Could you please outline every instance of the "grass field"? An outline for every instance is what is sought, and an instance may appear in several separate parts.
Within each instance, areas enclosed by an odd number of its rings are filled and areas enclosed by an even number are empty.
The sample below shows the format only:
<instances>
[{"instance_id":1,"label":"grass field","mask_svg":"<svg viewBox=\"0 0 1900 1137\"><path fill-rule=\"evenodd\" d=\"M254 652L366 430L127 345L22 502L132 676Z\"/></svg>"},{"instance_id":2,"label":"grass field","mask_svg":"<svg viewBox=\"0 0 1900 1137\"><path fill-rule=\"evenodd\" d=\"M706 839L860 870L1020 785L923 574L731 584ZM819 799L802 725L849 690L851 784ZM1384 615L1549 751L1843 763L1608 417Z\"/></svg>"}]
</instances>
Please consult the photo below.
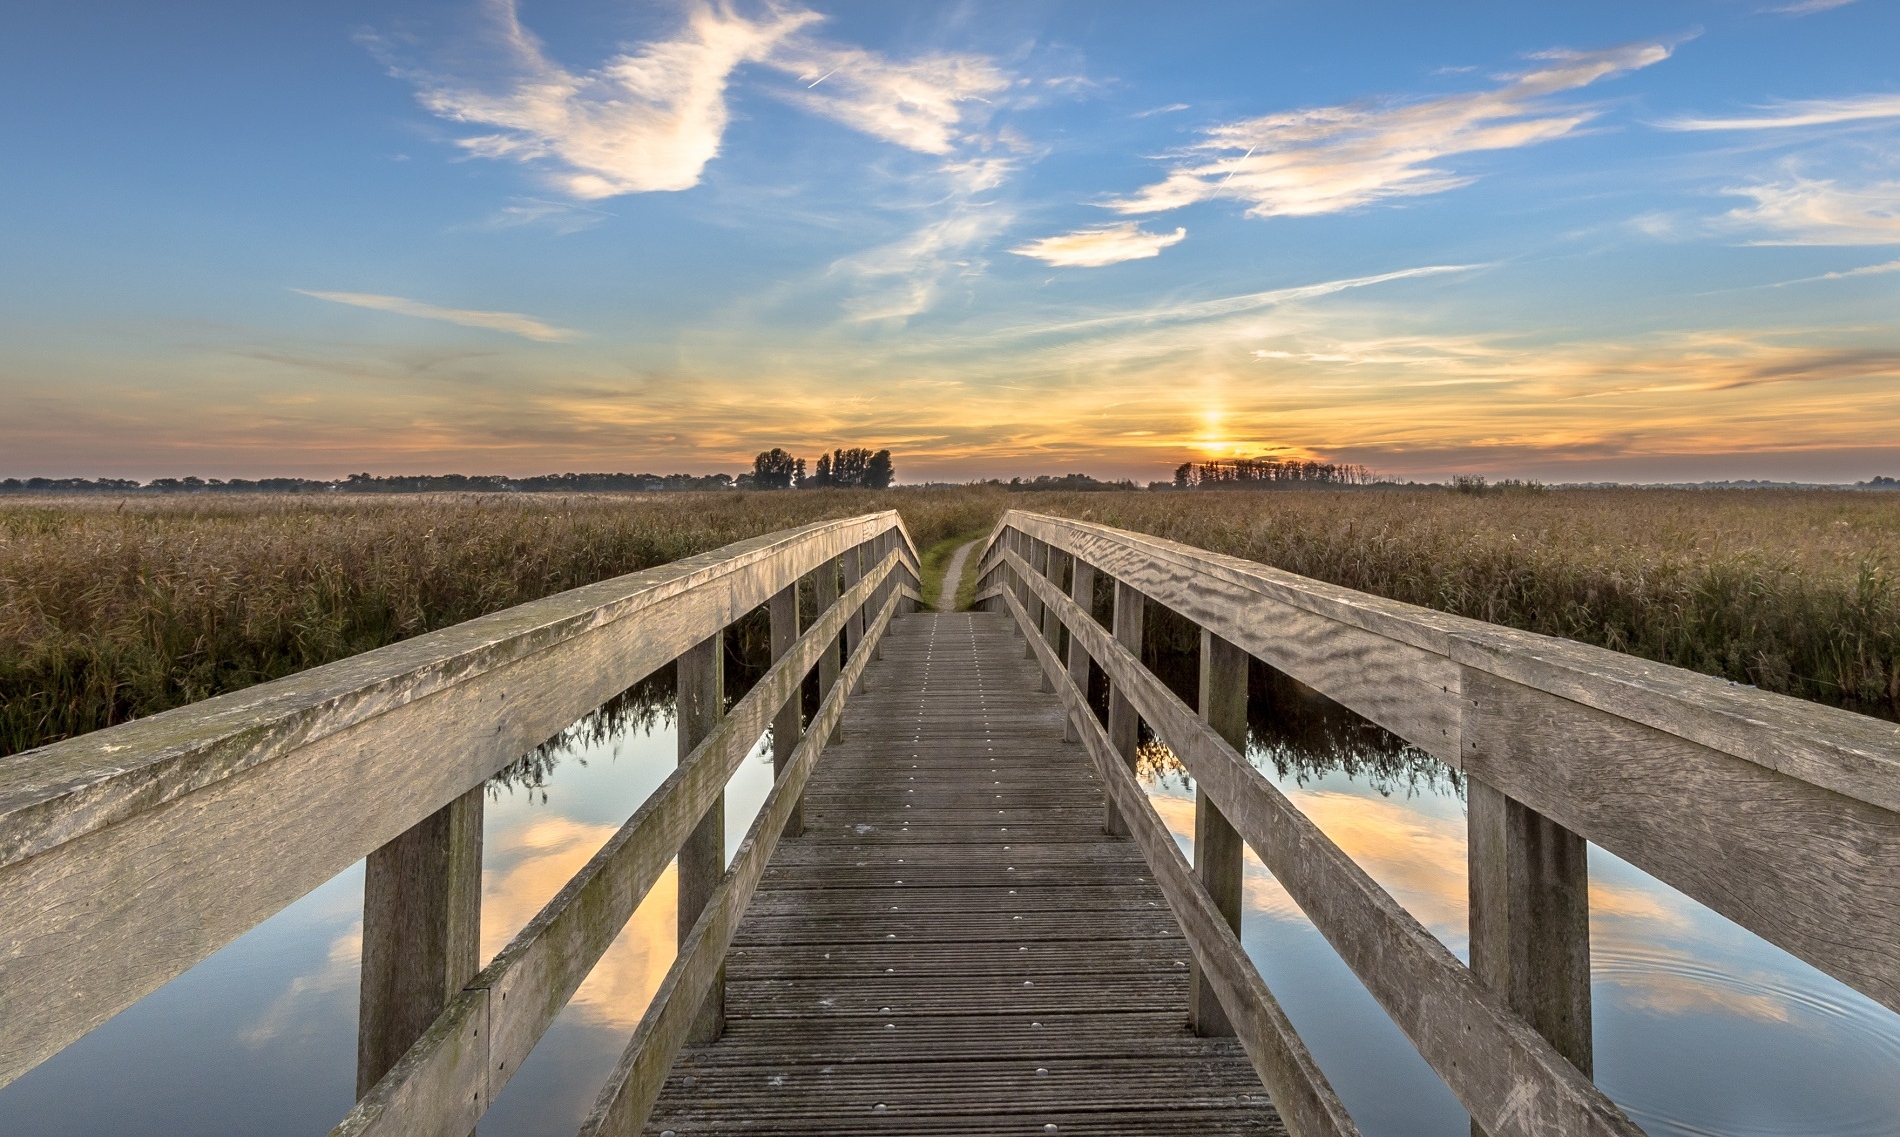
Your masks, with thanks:
<instances>
[{"instance_id":1,"label":"grass field","mask_svg":"<svg viewBox=\"0 0 1900 1137\"><path fill-rule=\"evenodd\" d=\"M1464 494L1438 490L1373 490L1046 495L1024 506L1147 533L1265 563L1328 582L1466 616L1590 643L1776 691L1892 718L1900 714L1900 494L1830 491L1687 491L1623 489Z\"/></svg>"},{"instance_id":2,"label":"grass field","mask_svg":"<svg viewBox=\"0 0 1900 1137\"><path fill-rule=\"evenodd\" d=\"M892 491L823 491L806 493L721 493L638 496L208 497L12 499L0 503L0 755L295 672L586 583L653 566L760 533L897 506L920 545L985 526L999 511L1000 493L927 494Z\"/></svg>"},{"instance_id":3,"label":"grass field","mask_svg":"<svg viewBox=\"0 0 1900 1137\"><path fill-rule=\"evenodd\" d=\"M1890 717L1900 713L1900 495L1833 492L1596 490L1470 495L1434 490L1027 494L971 489L589 496L15 498L0 501L0 753L8 753L313 666L555 592L812 520L896 507L937 572L961 538L985 532L1007 506L1093 519L1272 564L1308 576L1456 613L1597 644L1775 690Z\"/></svg>"}]
</instances>

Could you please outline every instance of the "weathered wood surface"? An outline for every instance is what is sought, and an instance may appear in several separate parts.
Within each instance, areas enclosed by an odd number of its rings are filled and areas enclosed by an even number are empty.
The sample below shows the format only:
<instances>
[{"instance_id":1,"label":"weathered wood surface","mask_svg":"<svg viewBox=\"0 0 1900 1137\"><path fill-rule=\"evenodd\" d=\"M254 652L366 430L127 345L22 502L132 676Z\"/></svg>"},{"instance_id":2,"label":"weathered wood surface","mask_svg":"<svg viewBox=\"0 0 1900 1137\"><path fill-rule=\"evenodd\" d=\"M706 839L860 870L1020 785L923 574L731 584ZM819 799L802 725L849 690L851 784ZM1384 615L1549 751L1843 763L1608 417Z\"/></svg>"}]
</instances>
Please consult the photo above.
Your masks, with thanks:
<instances>
[{"instance_id":1,"label":"weathered wood surface","mask_svg":"<svg viewBox=\"0 0 1900 1137\"><path fill-rule=\"evenodd\" d=\"M1197 977L1212 987L1228 1020L1294 1137L1357 1137L1357 1129L1215 903L1201 887L1167 827L1146 797L1131 766L1124 762L1108 731L1091 715L1080 723L1082 740L1127 831L1162 888L1165 901L1183 926L1191 953L1190 985ZM1068 681L1054 652L1042 643L1026 609L1009 597L1009 607L1026 640L1037 652L1044 674L1060 675L1057 692L1072 717L1087 709L1082 692Z\"/></svg>"},{"instance_id":2,"label":"weathered wood surface","mask_svg":"<svg viewBox=\"0 0 1900 1137\"><path fill-rule=\"evenodd\" d=\"M0 1084L4 1084L471 788L537 744L831 557L896 524L889 513L803 527L537 601L280 680L0 760Z\"/></svg>"},{"instance_id":3,"label":"weathered wood surface","mask_svg":"<svg viewBox=\"0 0 1900 1137\"><path fill-rule=\"evenodd\" d=\"M728 954L727 1032L716 1045L686 1048L668 1077L646 1133L1041 1133L1052 1123L1060 1134L1271 1133L1284 1131L1243 1053L1232 1039L1197 1039L1186 1028L1188 948L1136 847L1100 834L1102 792L1080 747L1062 742L1063 707L1037 690L1038 674L1003 615L943 612L906 618L892 625L868 691L850 701L845 742L828 750L805 790L806 835L780 843Z\"/></svg>"},{"instance_id":4,"label":"weathered wood surface","mask_svg":"<svg viewBox=\"0 0 1900 1137\"><path fill-rule=\"evenodd\" d=\"M475 788L423 820L368 857L365 872L358 1028L357 1097L362 1097L393 1067L480 968L480 921L485 787Z\"/></svg>"},{"instance_id":5,"label":"weathered wood surface","mask_svg":"<svg viewBox=\"0 0 1900 1137\"><path fill-rule=\"evenodd\" d=\"M666 1074L684 1044L702 1038L694 1026L704 1003L723 982L725 962L736 928L783 833L786 822L847 703L847 697L872 660L870 652L859 652L846 664L839 681L827 693L783 777L775 781L723 879L690 931L681 937L676 957L580 1130L581 1137L622 1137L640 1132L652 1110ZM866 627L864 643L876 643L888 629L897 603L894 597ZM903 594L915 598L914 589Z\"/></svg>"},{"instance_id":6,"label":"weathered wood surface","mask_svg":"<svg viewBox=\"0 0 1900 1137\"><path fill-rule=\"evenodd\" d=\"M1007 566L1017 526L1109 572L1194 621L1654 875L1893 1009L1900 1006L1900 852L1900 725L1751 689L1586 645L1504 628L1325 585L1268 567L1106 527L1010 512L981 563L994 583Z\"/></svg>"},{"instance_id":7,"label":"weathered wood surface","mask_svg":"<svg viewBox=\"0 0 1900 1137\"><path fill-rule=\"evenodd\" d=\"M1888 810L1900 810L1900 724L1759 690L1609 650L1460 617L1327 584L1253 562L1096 524L1011 511L997 524L998 536L1020 530L1089 561L1169 607L1448 761L1461 761L1432 740L1462 721L1458 680L1447 664L1479 670L1629 720ZM1387 642L1362 641L1367 661L1404 688L1400 703L1421 703L1423 728L1405 729L1372 713L1391 701L1332 662L1357 628ZM1324 624L1288 623L1294 643L1273 645L1274 625L1296 611L1319 617ZM993 538L978 571L991 573L1001 546Z\"/></svg>"},{"instance_id":8,"label":"weathered wood surface","mask_svg":"<svg viewBox=\"0 0 1900 1137\"><path fill-rule=\"evenodd\" d=\"M629 819L470 984L463 998L452 1001L436 1024L336 1128L335 1137L390 1134L454 1136L467 1129L509 1081L715 801L771 718L827 649L833 652L844 622L877 583L895 571L899 558L893 553L879 569L827 611L788 649Z\"/></svg>"},{"instance_id":9,"label":"weathered wood surface","mask_svg":"<svg viewBox=\"0 0 1900 1137\"><path fill-rule=\"evenodd\" d=\"M1057 606L1066 625L1182 762L1202 788L1480 1125L1492 1135L1589 1134L1637 1137L1642 1131L1508 1005L1505 997L1481 986L1472 973L1205 721L1141 666L1139 659L1054 589L1042 584L1044 602ZM1012 552L1005 562L1034 588L1038 584ZM1223 997L1223 1008L1234 1015L1237 1001Z\"/></svg>"}]
</instances>

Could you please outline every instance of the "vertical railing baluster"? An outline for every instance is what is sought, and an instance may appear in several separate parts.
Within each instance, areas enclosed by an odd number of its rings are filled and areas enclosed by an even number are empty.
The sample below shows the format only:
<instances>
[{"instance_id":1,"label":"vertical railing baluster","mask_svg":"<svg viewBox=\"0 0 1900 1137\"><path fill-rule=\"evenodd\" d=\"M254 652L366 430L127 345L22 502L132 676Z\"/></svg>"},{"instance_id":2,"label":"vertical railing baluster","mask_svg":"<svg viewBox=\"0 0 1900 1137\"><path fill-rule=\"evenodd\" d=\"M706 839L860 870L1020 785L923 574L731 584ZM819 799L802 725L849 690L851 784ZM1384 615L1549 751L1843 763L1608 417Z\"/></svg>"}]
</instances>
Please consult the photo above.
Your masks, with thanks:
<instances>
[{"instance_id":1,"label":"vertical railing baluster","mask_svg":"<svg viewBox=\"0 0 1900 1137\"><path fill-rule=\"evenodd\" d=\"M357 1097L365 1095L429 1027L447 1003L479 970L482 838L486 783L471 789L370 854L366 861L360 979Z\"/></svg>"},{"instance_id":2,"label":"vertical railing baluster","mask_svg":"<svg viewBox=\"0 0 1900 1137\"><path fill-rule=\"evenodd\" d=\"M1242 756L1247 749L1248 656L1242 649L1203 628L1201 632L1199 698L1199 713L1204 721ZM1237 935L1240 931L1244 842L1234 827L1198 784L1193 853L1196 874L1220 913ZM1196 961L1190 996L1190 1026L1201 1036L1232 1036L1234 1029Z\"/></svg>"},{"instance_id":3,"label":"vertical railing baluster","mask_svg":"<svg viewBox=\"0 0 1900 1137\"><path fill-rule=\"evenodd\" d=\"M863 580L867 545L862 543L846 550L842 558L843 568L842 590L847 591ZM847 661L861 650L865 628L864 608L860 606L849 615L846 622L845 645L845 657ZM863 691L867 686L864 676L860 673L858 689Z\"/></svg>"},{"instance_id":4,"label":"vertical railing baluster","mask_svg":"<svg viewBox=\"0 0 1900 1137\"><path fill-rule=\"evenodd\" d=\"M1092 620L1095 579L1095 567L1078 557L1073 560L1070 594L1073 601L1083 610L1080 618ZM1091 661L1080 637L1071 633L1067 661L1069 677L1086 700L1089 690L1089 670ZM1073 742L1082 740L1081 725L1073 716L1065 719L1064 739Z\"/></svg>"},{"instance_id":5,"label":"vertical railing baluster","mask_svg":"<svg viewBox=\"0 0 1900 1137\"><path fill-rule=\"evenodd\" d=\"M1470 967L1480 982L1505 996L1507 1003L1587 1077L1593 1073L1592 1020L1590 979L1587 844L1583 838L1478 779L1467 776ZM1475 1137L1484 1137L1475 1120L1470 1128Z\"/></svg>"},{"instance_id":6,"label":"vertical railing baluster","mask_svg":"<svg viewBox=\"0 0 1900 1137\"><path fill-rule=\"evenodd\" d=\"M1131 585L1117 579L1115 586L1112 631L1113 637L1139 659L1142 653L1143 626L1145 597ZM1140 718L1126 695L1110 682L1108 734L1116 754L1132 769L1136 766ZM1111 835L1124 836L1130 834L1126 822L1111 801L1105 805L1105 831Z\"/></svg>"},{"instance_id":7,"label":"vertical railing baluster","mask_svg":"<svg viewBox=\"0 0 1900 1137\"><path fill-rule=\"evenodd\" d=\"M723 712L724 629L680 655L676 662L677 753L681 763L715 729ZM726 871L723 791L714 801L680 849L678 857L678 936L683 943ZM689 1034L689 1042L699 1045L716 1041L723 1031L723 967L698 1013Z\"/></svg>"},{"instance_id":8,"label":"vertical railing baluster","mask_svg":"<svg viewBox=\"0 0 1900 1137\"><path fill-rule=\"evenodd\" d=\"M1056 608L1044 604L1041 622L1043 638L1054 654L1060 658L1062 624ZM1046 578L1059 589L1069 555L1046 543L1043 571ZM1046 671L1041 671L1042 678L1041 689L1047 693L1056 690L1053 676Z\"/></svg>"},{"instance_id":9,"label":"vertical railing baluster","mask_svg":"<svg viewBox=\"0 0 1900 1137\"><path fill-rule=\"evenodd\" d=\"M1039 628L1044 624L1043 605L1038 594L1028 585L1027 581L1022 581L1023 595L1021 600L1032 628ZM1045 569L1048 545L1044 542L1030 537L1028 541L1028 552L1024 557L1032 572L1046 575ZM1025 635L1025 659L1036 659L1034 645Z\"/></svg>"},{"instance_id":10,"label":"vertical railing baluster","mask_svg":"<svg viewBox=\"0 0 1900 1137\"><path fill-rule=\"evenodd\" d=\"M798 585L796 581L772 597L769 604L771 660L775 663L791 649L798 637ZM773 721L773 760L775 780L782 775L802 736L801 713L802 682L778 711ZM785 829L785 836L800 836L802 832L802 800L791 809Z\"/></svg>"},{"instance_id":11,"label":"vertical railing baluster","mask_svg":"<svg viewBox=\"0 0 1900 1137\"><path fill-rule=\"evenodd\" d=\"M816 613L813 622L820 619L836 605L840 596L838 559L833 558L821 563L813 572ZM834 637L821 654L818 666L820 704L829 695L841 672L842 664L839 637ZM839 742L844 737L841 723L833 729L827 745Z\"/></svg>"}]
</instances>

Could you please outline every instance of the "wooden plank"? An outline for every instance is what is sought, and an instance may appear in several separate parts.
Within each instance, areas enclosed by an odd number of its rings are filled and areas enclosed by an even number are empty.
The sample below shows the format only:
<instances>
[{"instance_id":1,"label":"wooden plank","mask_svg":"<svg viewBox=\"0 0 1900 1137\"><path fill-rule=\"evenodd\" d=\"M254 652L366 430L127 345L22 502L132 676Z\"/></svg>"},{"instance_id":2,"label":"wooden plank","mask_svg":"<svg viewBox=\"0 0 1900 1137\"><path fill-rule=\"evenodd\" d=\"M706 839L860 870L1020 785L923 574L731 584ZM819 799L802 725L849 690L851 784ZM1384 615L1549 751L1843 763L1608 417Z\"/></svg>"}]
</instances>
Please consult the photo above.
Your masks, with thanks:
<instances>
[{"instance_id":1,"label":"wooden plank","mask_svg":"<svg viewBox=\"0 0 1900 1137\"><path fill-rule=\"evenodd\" d=\"M1586 841L1473 776L1467 779L1470 970L1587 1077L1593 1072L1587 853Z\"/></svg>"},{"instance_id":2,"label":"wooden plank","mask_svg":"<svg viewBox=\"0 0 1900 1137\"><path fill-rule=\"evenodd\" d=\"M1032 1132L1054 1122L1062 1132L1222 1133L1283 1131L1245 1055L1233 1040L1198 1039L1184 1030L1189 953L1162 894L1134 846L1099 833L1100 792L1078 747L1058 741L1064 714L1053 696L1036 693L1037 675L1004 617L959 611L904 619L885 636L873 694L852 700L848 742L828 751L806 788L808 834L780 845L728 954L728 1032L718 1044L684 1050L646 1132ZM1000 793L1010 829L971 820L995 808ZM1037 864L1062 873L1032 886L1019 871Z\"/></svg>"},{"instance_id":3,"label":"wooden plank","mask_svg":"<svg viewBox=\"0 0 1900 1137\"><path fill-rule=\"evenodd\" d=\"M798 585L794 583L775 595L770 604L770 643L773 662L781 659L794 645L799 637L798 618ZM795 692L784 700L773 720L773 759L775 780L789 762L802 735L801 708L799 694ZM794 837L803 831L802 807L795 803L787 819L786 834Z\"/></svg>"},{"instance_id":4,"label":"wooden plank","mask_svg":"<svg viewBox=\"0 0 1900 1137\"><path fill-rule=\"evenodd\" d=\"M1082 725L1083 741L1144 858L1163 888L1168 904L1186 934L1202 976L1214 987L1219 1001L1293 1137L1316 1137L1323 1134L1356 1135L1359 1131L1219 910L1201 887L1174 840L1107 732L1090 715ZM1046 674L1063 674L1057 692L1073 713L1086 708L1083 693L1069 682L1053 652L1043 643L1038 659ZM1010 597L1012 614L1032 641L1038 642L1026 611ZM1045 582L1042 599L1062 611L1067 599ZM1099 635L1101 630L1090 620L1087 624Z\"/></svg>"},{"instance_id":5,"label":"wooden plank","mask_svg":"<svg viewBox=\"0 0 1900 1137\"><path fill-rule=\"evenodd\" d=\"M452 1001L444 1016L338 1127L336 1134L410 1134L440 1123L434 1115L415 1112L466 1100L471 1091L465 1080L476 1070L483 1103L497 1096L606 950L751 749L774 708L792 696L824 650L833 647L847 614L866 598L875 579L865 582L825 613L760 679L692 753L469 985L482 996L478 1002ZM481 1024L448 1019L473 1014L479 1007ZM475 1062L461 1051L478 1045L481 1061ZM889 561L875 576L881 577L895 566ZM434 1047L454 1053L417 1053ZM395 1084L418 1079L427 1084Z\"/></svg>"},{"instance_id":6,"label":"wooden plank","mask_svg":"<svg viewBox=\"0 0 1900 1137\"><path fill-rule=\"evenodd\" d=\"M1026 531L1134 581L1151 596L1450 763L1460 762L1453 746L1461 718L1455 675L1443 663L1491 674L1646 726L1889 810L1900 811L1900 724L1755 689L1589 645L1506 628L1325 584L1263 565L1095 524L1010 511L998 522L998 533ZM1390 691L1328 662L1327 645L1363 652ZM1236 625L1283 620L1288 608L1318 619L1287 621L1295 642L1280 648ZM1362 639L1352 631L1369 632L1389 643ZM1391 645L1418 649L1411 656Z\"/></svg>"},{"instance_id":7,"label":"wooden plank","mask_svg":"<svg viewBox=\"0 0 1900 1137\"><path fill-rule=\"evenodd\" d=\"M1085 611L1092 609L1094 592L1095 571L1093 566L1078 558L1072 558L1073 570L1071 577L1070 595L1073 601ZM1089 680L1090 657L1080 641L1071 636L1068 644L1067 661L1069 677L1078 689L1086 691ZM1064 741L1079 742L1081 738L1079 724L1072 719L1065 719Z\"/></svg>"},{"instance_id":8,"label":"wooden plank","mask_svg":"<svg viewBox=\"0 0 1900 1137\"><path fill-rule=\"evenodd\" d=\"M718 627L761 603L833 552L892 522L887 514L762 537L669 566L572 591L281 680L0 760L0 1058L2 1085L429 815Z\"/></svg>"},{"instance_id":9,"label":"wooden plank","mask_svg":"<svg viewBox=\"0 0 1900 1137\"><path fill-rule=\"evenodd\" d=\"M1260 565L1103 527L1011 512L1012 523L1082 559L1188 619L1446 761L1457 763L1461 706L1457 692L1458 666L1442 654L1445 634L1416 636L1432 645L1423 647L1387 633L1419 630L1390 618L1389 610L1410 608L1349 590L1335 589Z\"/></svg>"},{"instance_id":10,"label":"wooden plank","mask_svg":"<svg viewBox=\"0 0 1900 1137\"><path fill-rule=\"evenodd\" d=\"M1140 660L1062 597L1051 595L1072 635L1084 636L1100 667L1127 690L1130 699L1319 930L1479 1124L1490 1134L1595 1134L1634 1137L1642 1132L1582 1074L1498 996L1480 985L1471 972L1202 719L1140 665ZM1222 991L1221 1004L1232 1015L1236 1003Z\"/></svg>"},{"instance_id":11,"label":"wooden plank","mask_svg":"<svg viewBox=\"0 0 1900 1137\"><path fill-rule=\"evenodd\" d=\"M360 1099L393 1067L479 969L482 842L486 787L476 787L369 855L365 873L359 1001L357 1095Z\"/></svg>"},{"instance_id":12,"label":"wooden plank","mask_svg":"<svg viewBox=\"0 0 1900 1137\"><path fill-rule=\"evenodd\" d=\"M1244 841L1206 791L1197 784L1194 841L1194 868L1198 880L1219 912L1238 937L1241 927L1244 857ZM1203 629L1201 633L1199 690L1200 718L1237 751L1244 753L1247 742L1248 657L1239 648ZM1190 1006L1190 1025L1202 1036L1232 1035L1233 1026L1219 1004L1217 993L1196 966Z\"/></svg>"},{"instance_id":13,"label":"wooden plank","mask_svg":"<svg viewBox=\"0 0 1900 1137\"><path fill-rule=\"evenodd\" d=\"M838 560L833 557L819 566L813 572L815 602L816 609L821 617L837 604L840 592ZM820 692L832 691L843 665L842 647L844 636L842 624L838 633L833 636L829 646L821 656L818 667ZM827 743L834 744L841 740L841 727L834 727L834 732Z\"/></svg>"},{"instance_id":14,"label":"wooden plank","mask_svg":"<svg viewBox=\"0 0 1900 1137\"><path fill-rule=\"evenodd\" d=\"M1108 734L1112 747L1128 769L1133 770L1137 762L1139 718L1122 687L1111 680L1109 693ZM1132 586L1117 579L1115 583L1112 629L1114 640L1136 653L1140 651L1143 635L1144 596ZM1105 805L1104 830L1113 835L1127 835L1130 831L1120 813L1117 795L1111 795ZM1036 590L1046 582L1036 581L1030 588ZM1083 729L1084 740L1089 736L1085 723Z\"/></svg>"},{"instance_id":15,"label":"wooden plank","mask_svg":"<svg viewBox=\"0 0 1900 1137\"><path fill-rule=\"evenodd\" d=\"M1468 770L1472 776L1630 862L1893 1010L1900 1008L1900 876L1900 815L1736 757L1505 679L1475 671L1466 675Z\"/></svg>"},{"instance_id":16,"label":"wooden plank","mask_svg":"<svg viewBox=\"0 0 1900 1137\"><path fill-rule=\"evenodd\" d=\"M701 742L714 732L723 713L725 636L723 628L676 660L676 739L680 764L686 763ZM726 868L724 814L724 793L715 796L678 850L677 943L684 944L722 881ZM716 972L687 1033L694 1042L714 1042L723 1028L723 975Z\"/></svg>"},{"instance_id":17,"label":"wooden plank","mask_svg":"<svg viewBox=\"0 0 1900 1137\"><path fill-rule=\"evenodd\" d=\"M691 1033L696 1011L719 978L732 935L783 830L784 823L841 714L845 703L870 658L866 652L856 652L824 699L783 778L776 780L725 876L687 936L682 938L678 954L582 1127L581 1137L637 1133L644 1126L667 1070ZM893 616L894 598L865 632L871 639L882 635Z\"/></svg>"}]
</instances>

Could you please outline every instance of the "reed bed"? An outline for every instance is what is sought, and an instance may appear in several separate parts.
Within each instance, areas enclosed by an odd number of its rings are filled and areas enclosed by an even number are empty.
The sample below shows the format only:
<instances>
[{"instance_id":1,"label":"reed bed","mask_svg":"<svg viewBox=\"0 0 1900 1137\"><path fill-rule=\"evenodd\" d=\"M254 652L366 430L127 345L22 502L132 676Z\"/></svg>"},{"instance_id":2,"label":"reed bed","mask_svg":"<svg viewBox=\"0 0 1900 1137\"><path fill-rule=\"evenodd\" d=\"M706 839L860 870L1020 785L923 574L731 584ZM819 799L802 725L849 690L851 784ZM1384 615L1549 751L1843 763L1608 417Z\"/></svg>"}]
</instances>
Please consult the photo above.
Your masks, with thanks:
<instances>
[{"instance_id":1,"label":"reed bed","mask_svg":"<svg viewBox=\"0 0 1900 1137\"><path fill-rule=\"evenodd\" d=\"M816 491L792 493L679 493L647 496L457 495L326 498L305 496L16 499L0 504L0 754L10 753L295 672L580 585L650 567L780 528L898 506L921 546L985 524L1000 511L1001 492L944 494L892 491Z\"/></svg>"},{"instance_id":2,"label":"reed bed","mask_svg":"<svg viewBox=\"0 0 1900 1137\"><path fill-rule=\"evenodd\" d=\"M1482 620L1591 643L1731 680L1888 718L1900 717L1900 494L1835 491L1609 489L1467 494L1435 489L1023 494L1022 507L1122 527L1261 562L1316 579Z\"/></svg>"}]
</instances>

